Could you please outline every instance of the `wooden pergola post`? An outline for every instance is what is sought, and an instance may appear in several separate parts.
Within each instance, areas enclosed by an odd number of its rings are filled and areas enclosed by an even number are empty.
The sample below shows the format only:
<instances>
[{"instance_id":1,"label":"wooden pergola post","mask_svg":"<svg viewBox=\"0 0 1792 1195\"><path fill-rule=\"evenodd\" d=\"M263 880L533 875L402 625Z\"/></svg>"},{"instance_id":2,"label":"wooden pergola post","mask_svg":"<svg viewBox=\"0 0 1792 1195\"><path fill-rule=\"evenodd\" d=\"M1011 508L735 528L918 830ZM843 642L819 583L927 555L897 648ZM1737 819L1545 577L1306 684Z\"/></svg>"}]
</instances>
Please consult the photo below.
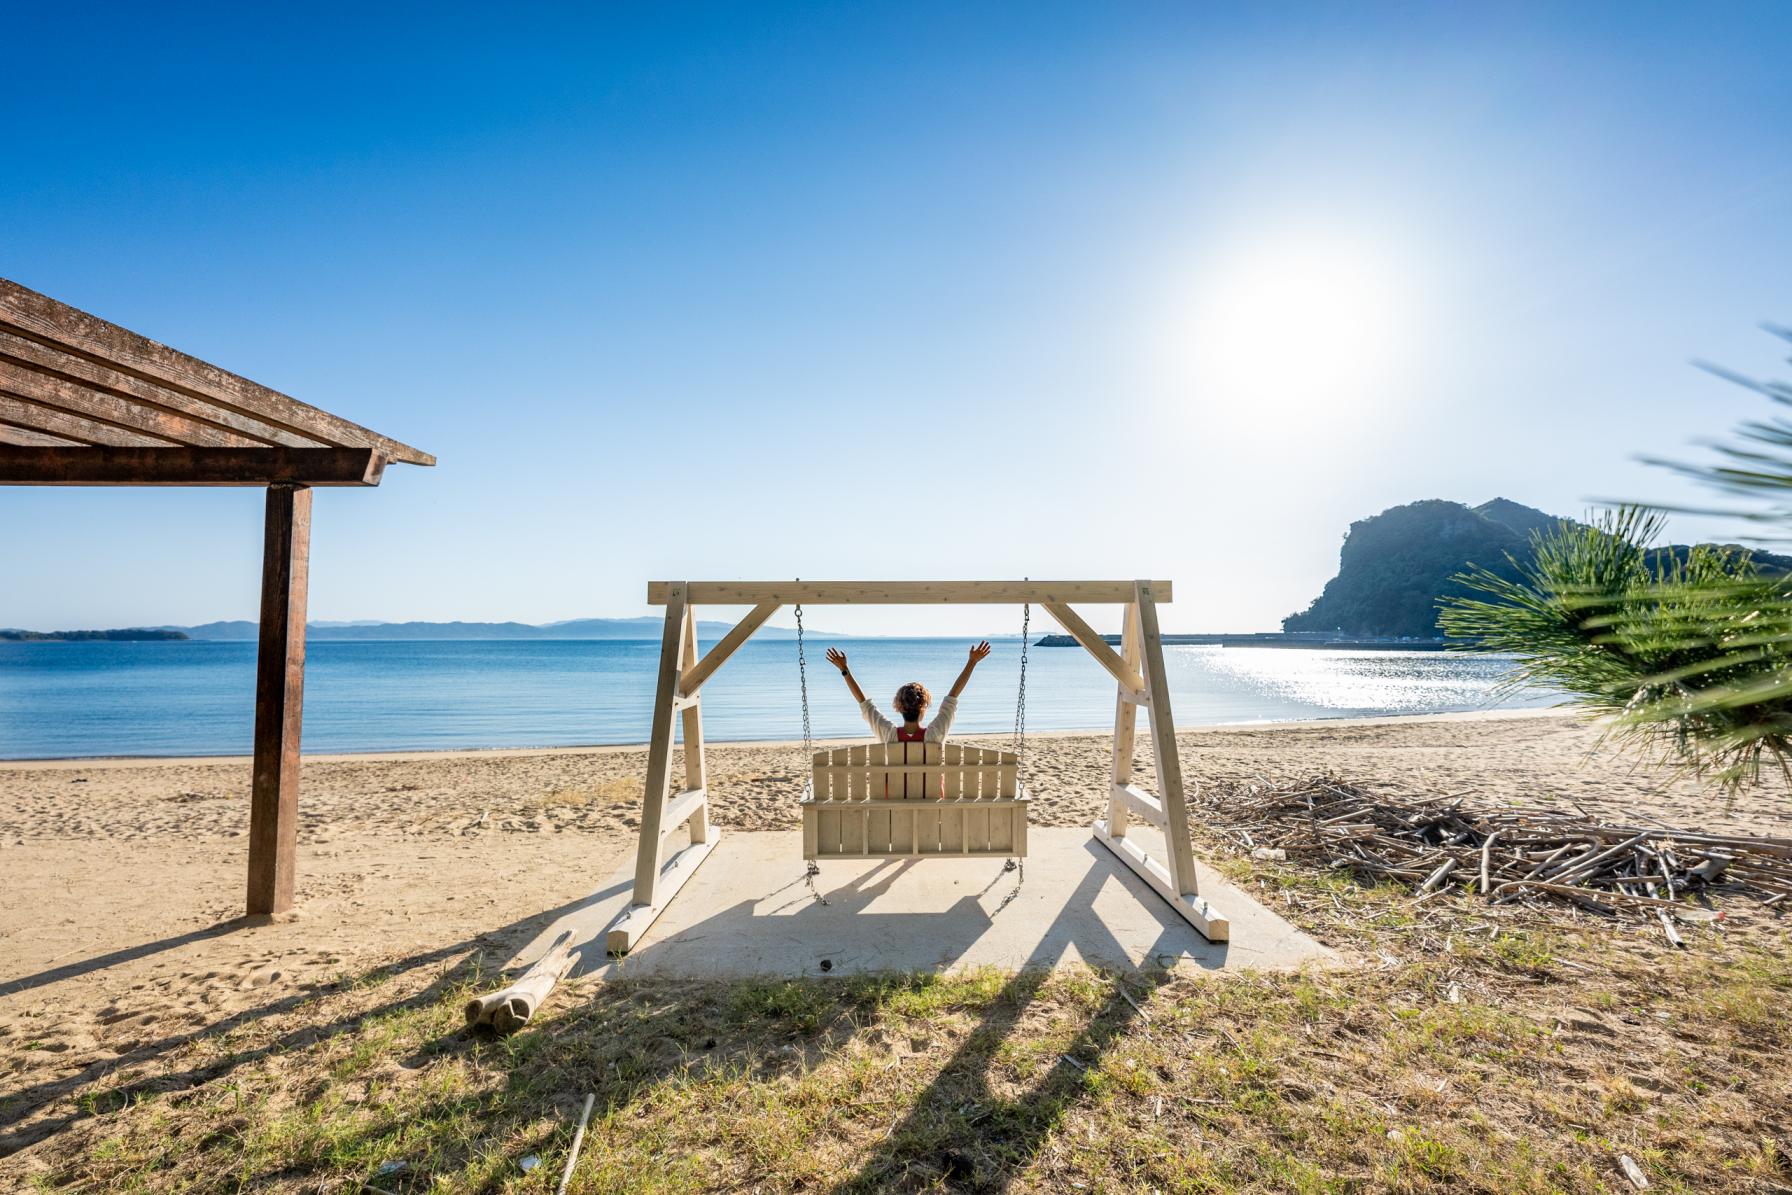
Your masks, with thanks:
<instances>
[{"instance_id":1,"label":"wooden pergola post","mask_svg":"<svg viewBox=\"0 0 1792 1195\"><path fill-rule=\"evenodd\" d=\"M293 903L311 486L378 487L388 462L433 466L435 457L0 277L0 485L67 486L234 486L267 488L246 909L252 916L285 912Z\"/></svg>"},{"instance_id":2,"label":"wooden pergola post","mask_svg":"<svg viewBox=\"0 0 1792 1195\"><path fill-rule=\"evenodd\" d=\"M267 491L257 673L249 844L247 911L251 916L288 912L293 902L297 827L312 490L300 485L273 485Z\"/></svg>"}]
</instances>

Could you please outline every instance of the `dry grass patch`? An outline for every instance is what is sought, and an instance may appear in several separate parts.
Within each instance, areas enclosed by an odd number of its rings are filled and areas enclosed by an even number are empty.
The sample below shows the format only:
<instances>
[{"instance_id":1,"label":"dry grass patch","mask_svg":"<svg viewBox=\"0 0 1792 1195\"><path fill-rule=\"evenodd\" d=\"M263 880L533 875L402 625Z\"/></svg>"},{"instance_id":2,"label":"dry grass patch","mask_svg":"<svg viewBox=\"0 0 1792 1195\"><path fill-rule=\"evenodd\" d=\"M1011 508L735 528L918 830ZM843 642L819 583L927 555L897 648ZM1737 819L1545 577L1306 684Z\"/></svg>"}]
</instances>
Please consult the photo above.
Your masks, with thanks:
<instances>
[{"instance_id":1,"label":"dry grass patch","mask_svg":"<svg viewBox=\"0 0 1792 1195\"><path fill-rule=\"evenodd\" d=\"M1792 1186L1785 1110L1792 1102L1785 1010L1792 996L1792 942L1776 931L1734 941L1708 931L1691 952L1660 952L1647 939L1550 931L1454 932L1442 950L1376 957L1411 928L1381 926L1367 966L1294 975L1106 975L1089 971L730 984L635 981L577 984L536 1024L507 1041L464 1034L459 1004L481 981L466 959L433 978L425 968L365 978L271 1017L198 1039L140 1072L127 1065L81 1092L66 1128L0 1165L42 1189L197 1191L352 1189L364 1181L390 1191L552 1191L583 1092L598 1096L574 1191L811 1190L1514 1191L1625 1190L1616 1156L1628 1153L1661 1191L1763 1191ZM1366 925L1395 918L1388 894L1321 884Z\"/></svg>"}]
</instances>

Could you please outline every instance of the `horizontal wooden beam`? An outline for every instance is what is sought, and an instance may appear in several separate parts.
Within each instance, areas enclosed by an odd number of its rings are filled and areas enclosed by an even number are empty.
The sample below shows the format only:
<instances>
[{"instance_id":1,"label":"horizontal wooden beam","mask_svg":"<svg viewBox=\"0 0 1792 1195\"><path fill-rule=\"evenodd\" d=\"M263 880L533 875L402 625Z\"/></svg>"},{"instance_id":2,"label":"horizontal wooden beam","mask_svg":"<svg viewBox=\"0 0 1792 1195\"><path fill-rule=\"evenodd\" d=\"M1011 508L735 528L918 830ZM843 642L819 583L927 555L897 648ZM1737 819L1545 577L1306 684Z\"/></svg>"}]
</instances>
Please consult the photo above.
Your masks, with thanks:
<instances>
[{"instance_id":1,"label":"horizontal wooden beam","mask_svg":"<svg viewBox=\"0 0 1792 1195\"><path fill-rule=\"evenodd\" d=\"M0 485L93 486L261 486L279 484L318 486L377 486L386 461L376 450L363 448L216 448L99 446L71 448L0 446Z\"/></svg>"},{"instance_id":2,"label":"horizontal wooden beam","mask_svg":"<svg viewBox=\"0 0 1792 1195\"><path fill-rule=\"evenodd\" d=\"M702 581L684 583L687 601L692 605L733 605L960 604L1019 604L1027 602L1127 603L1135 599L1135 582L1094 580L1022 581ZM665 605L672 582L654 581L648 585L648 604L658 606ZM1171 601L1171 581L1148 581L1154 598L1160 603Z\"/></svg>"},{"instance_id":3,"label":"horizontal wooden beam","mask_svg":"<svg viewBox=\"0 0 1792 1195\"><path fill-rule=\"evenodd\" d=\"M683 791L668 799L661 823L662 835L669 833L687 824L696 813L707 806L707 792L703 788Z\"/></svg>"},{"instance_id":4,"label":"horizontal wooden beam","mask_svg":"<svg viewBox=\"0 0 1792 1195\"><path fill-rule=\"evenodd\" d=\"M1167 816L1160 801L1153 795L1136 786L1128 784L1112 784L1111 797L1125 806L1128 812L1144 821L1161 829L1167 828Z\"/></svg>"}]
</instances>

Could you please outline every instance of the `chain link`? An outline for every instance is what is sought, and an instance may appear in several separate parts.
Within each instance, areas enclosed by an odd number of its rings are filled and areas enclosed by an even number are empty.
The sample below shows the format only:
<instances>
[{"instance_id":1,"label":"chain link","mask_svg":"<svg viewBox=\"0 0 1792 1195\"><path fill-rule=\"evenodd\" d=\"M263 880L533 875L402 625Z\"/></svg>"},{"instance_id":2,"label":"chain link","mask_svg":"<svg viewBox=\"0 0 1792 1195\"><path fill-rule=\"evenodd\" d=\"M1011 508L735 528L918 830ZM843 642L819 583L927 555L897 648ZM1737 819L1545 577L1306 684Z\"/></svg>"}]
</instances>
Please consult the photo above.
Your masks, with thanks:
<instances>
[{"instance_id":1,"label":"chain link","mask_svg":"<svg viewBox=\"0 0 1792 1195\"><path fill-rule=\"evenodd\" d=\"M801 773L804 777L803 799L808 800L813 798L813 746L809 698L807 686L805 644L802 606L799 602L795 607L797 650L801 696L803 751Z\"/></svg>"},{"instance_id":2,"label":"chain link","mask_svg":"<svg viewBox=\"0 0 1792 1195\"><path fill-rule=\"evenodd\" d=\"M1024 861L1009 858L1004 867L1004 872L1011 871L1017 871L1017 878L1014 887L1005 895L991 915L992 917L1000 913L1020 895L1024 882Z\"/></svg>"},{"instance_id":3,"label":"chain link","mask_svg":"<svg viewBox=\"0 0 1792 1195\"><path fill-rule=\"evenodd\" d=\"M1012 748L1016 756L1016 781L1018 790L1025 792L1025 748L1027 671L1030 642L1030 602L1023 604L1022 638ZM1017 898L1024 883L1024 860L1009 859L1003 870L1017 870L1017 880L1015 886L1002 900L994 912L999 913Z\"/></svg>"},{"instance_id":4,"label":"chain link","mask_svg":"<svg viewBox=\"0 0 1792 1195\"><path fill-rule=\"evenodd\" d=\"M1024 783L1025 760L1026 698L1028 655L1030 643L1030 602L1023 605L1022 640L1014 727L1011 746L1017 757L1017 783Z\"/></svg>"},{"instance_id":5,"label":"chain link","mask_svg":"<svg viewBox=\"0 0 1792 1195\"><path fill-rule=\"evenodd\" d=\"M803 796L804 801L813 799L813 745L810 709L807 685L806 656L802 607L799 602L795 607L797 650L800 683L803 738L803 754L800 774L804 777ZM816 880L820 866L813 860L809 860L805 869L805 881L812 897L818 905L825 906L829 903L817 888Z\"/></svg>"}]
</instances>

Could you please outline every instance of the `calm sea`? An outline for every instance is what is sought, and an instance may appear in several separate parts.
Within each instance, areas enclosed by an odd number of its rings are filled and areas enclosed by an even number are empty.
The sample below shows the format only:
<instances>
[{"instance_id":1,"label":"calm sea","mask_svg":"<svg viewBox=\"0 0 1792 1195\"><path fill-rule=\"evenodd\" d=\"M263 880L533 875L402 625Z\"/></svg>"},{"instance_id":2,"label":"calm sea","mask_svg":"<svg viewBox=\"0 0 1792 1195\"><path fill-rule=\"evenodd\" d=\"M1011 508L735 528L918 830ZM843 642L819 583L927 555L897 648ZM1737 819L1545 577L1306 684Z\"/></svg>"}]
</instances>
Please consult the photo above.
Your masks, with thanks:
<instances>
[{"instance_id":1,"label":"calm sea","mask_svg":"<svg viewBox=\"0 0 1792 1195\"><path fill-rule=\"evenodd\" d=\"M658 643L645 641L323 642L309 646L303 743L308 753L640 743L647 735ZM0 643L0 758L244 754L250 749L254 687L254 643L178 642ZM1179 725L1478 710L1496 705L1493 689L1511 661L1436 653L1174 646L1166 651ZM705 730L711 741L801 738L795 643L767 641L748 643L704 689ZM1108 676L1081 650L1034 647L1029 659L1027 713L1032 730L1111 727L1114 691ZM952 639L845 640L856 674L880 703L906 680L919 679L942 694L963 662L967 641ZM1006 732L1013 724L1019 644L1008 640L979 670L962 703L957 727L964 732ZM810 692L816 737L858 735L864 728L838 676L811 647ZM1531 707L1552 704L1554 696L1533 691L1496 704Z\"/></svg>"}]
</instances>

